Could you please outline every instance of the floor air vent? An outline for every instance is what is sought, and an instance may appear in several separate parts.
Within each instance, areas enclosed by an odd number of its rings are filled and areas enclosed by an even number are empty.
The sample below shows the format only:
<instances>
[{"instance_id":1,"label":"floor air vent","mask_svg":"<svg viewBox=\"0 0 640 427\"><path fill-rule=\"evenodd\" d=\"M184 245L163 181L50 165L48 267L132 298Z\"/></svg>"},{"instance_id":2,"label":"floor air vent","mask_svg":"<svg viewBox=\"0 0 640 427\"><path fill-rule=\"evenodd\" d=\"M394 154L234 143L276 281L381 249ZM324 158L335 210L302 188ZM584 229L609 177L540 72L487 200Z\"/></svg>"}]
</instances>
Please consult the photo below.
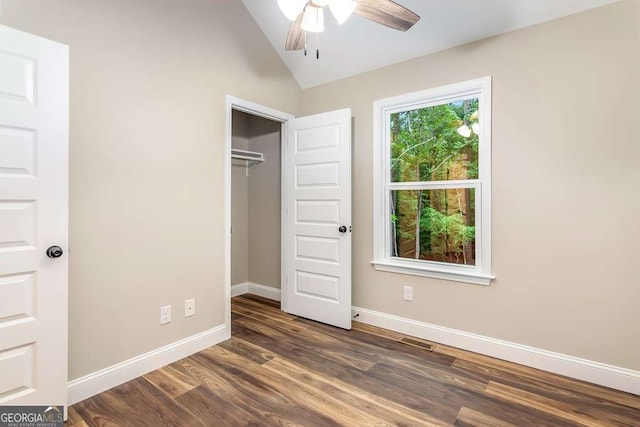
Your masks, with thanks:
<instances>
[{"instance_id":1,"label":"floor air vent","mask_svg":"<svg viewBox=\"0 0 640 427\"><path fill-rule=\"evenodd\" d=\"M402 343L422 348L429 351L433 351L434 350L434 346L425 342L405 337L400 340Z\"/></svg>"}]
</instances>

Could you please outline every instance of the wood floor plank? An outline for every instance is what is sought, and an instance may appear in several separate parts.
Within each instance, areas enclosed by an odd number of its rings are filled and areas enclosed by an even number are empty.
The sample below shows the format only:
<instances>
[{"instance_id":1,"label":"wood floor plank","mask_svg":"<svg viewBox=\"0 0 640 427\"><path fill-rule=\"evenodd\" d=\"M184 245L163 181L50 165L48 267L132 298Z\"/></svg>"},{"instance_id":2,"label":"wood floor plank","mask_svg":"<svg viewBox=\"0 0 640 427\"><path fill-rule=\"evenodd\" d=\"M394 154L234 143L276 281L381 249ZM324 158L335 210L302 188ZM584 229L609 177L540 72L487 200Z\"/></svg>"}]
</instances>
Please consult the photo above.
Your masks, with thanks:
<instances>
[{"instance_id":1,"label":"wood floor plank","mask_svg":"<svg viewBox=\"0 0 640 427\"><path fill-rule=\"evenodd\" d=\"M172 426L206 426L204 422L195 418L187 411L173 400L169 398L148 382L141 377L113 389L74 405L74 408L88 426L139 426L143 427Z\"/></svg>"},{"instance_id":2,"label":"wood floor plank","mask_svg":"<svg viewBox=\"0 0 640 427\"><path fill-rule=\"evenodd\" d=\"M175 369L171 364L160 369L151 372L143 376L146 380L155 386L169 397L174 399L198 386L198 383L188 376Z\"/></svg>"},{"instance_id":3,"label":"wood floor plank","mask_svg":"<svg viewBox=\"0 0 640 427\"><path fill-rule=\"evenodd\" d=\"M267 315L271 317L289 321L290 320L295 320L296 316L287 313L283 311L279 308L273 307L269 305L259 301L254 298L250 298L242 296L237 298L232 301L232 305L246 308L251 309L259 313Z\"/></svg>"},{"instance_id":4,"label":"wood floor plank","mask_svg":"<svg viewBox=\"0 0 640 427\"><path fill-rule=\"evenodd\" d=\"M232 299L232 339L69 407L68 427L119 426L330 426L334 425L357 426L377 425L418 426L516 426L520 427L619 426L640 426L640 397L435 343L355 322L353 330L348 331L289 315L281 310L279 303L255 296L246 295Z\"/></svg>"},{"instance_id":5,"label":"wood floor plank","mask_svg":"<svg viewBox=\"0 0 640 427\"><path fill-rule=\"evenodd\" d=\"M241 300L250 300L255 301L261 304L261 310L264 306L268 306L281 311L281 302L253 294L245 294L240 297L234 299Z\"/></svg>"},{"instance_id":6,"label":"wood floor plank","mask_svg":"<svg viewBox=\"0 0 640 427\"><path fill-rule=\"evenodd\" d=\"M348 404L348 405L369 413L394 425L405 426L417 425L434 426L443 426L448 424L427 414L412 410L406 407L367 392L346 382L334 379L328 379L296 364L278 357L263 366L274 370L285 375L293 381L305 384L310 384L314 387L325 392L328 396L333 396L340 401Z\"/></svg>"},{"instance_id":7,"label":"wood floor plank","mask_svg":"<svg viewBox=\"0 0 640 427\"><path fill-rule=\"evenodd\" d=\"M365 333L405 344L418 346L422 348L431 347L435 348L436 344L430 341L419 338L406 335L392 331L354 321L352 325L353 330L357 330Z\"/></svg>"},{"instance_id":8,"label":"wood floor plank","mask_svg":"<svg viewBox=\"0 0 640 427\"><path fill-rule=\"evenodd\" d=\"M515 427L515 425L501 420L495 417L464 407L462 407L457 417L455 425L458 426L469 426L478 427L482 426L501 427Z\"/></svg>"},{"instance_id":9,"label":"wood floor plank","mask_svg":"<svg viewBox=\"0 0 640 427\"><path fill-rule=\"evenodd\" d=\"M400 341L405 335L400 333L380 328L357 321L352 321L352 329L360 331L365 333L383 338L389 339L393 341Z\"/></svg>"},{"instance_id":10,"label":"wood floor plank","mask_svg":"<svg viewBox=\"0 0 640 427\"><path fill-rule=\"evenodd\" d=\"M294 334L287 330L282 328L276 323L266 324L247 317L241 316L235 322L235 324L270 337L275 340L286 340L290 342L295 341L299 346L303 346L308 349L312 349L323 354L326 358L338 361L361 370L367 370L376 363L376 356L351 346L351 347L333 339L329 336L317 332L307 331L303 334Z\"/></svg>"},{"instance_id":11,"label":"wood floor plank","mask_svg":"<svg viewBox=\"0 0 640 427\"><path fill-rule=\"evenodd\" d=\"M200 381L210 391L231 405L239 408L250 414L250 418L256 418L261 420L261 425L277 426L288 425L300 425L302 420L308 415L311 420L317 421L313 414L305 414L298 408L292 406L285 402L277 396L271 395L266 387L248 382L217 366L210 364L205 360L205 366L196 360L195 355L179 362L182 367ZM275 406L277 402L283 406Z\"/></svg>"},{"instance_id":12,"label":"wood floor plank","mask_svg":"<svg viewBox=\"0 0 640 427\"><path fill-rule=\"evenodd\" d=\"M472 393L464 400L463 407L498 418L502 422L512 424L521 427L573 427L577 424L566 420L529 407L525 407L491 396L484 394L473 395Z\"/></svg>"},{"instance_id":13,"label":"wood floor plank","mask_svg":"<svg viewBox=\"0 0 640 427\"><path fill-rule=\"evenodd\" d=\"M486 371L492 376L491 381L520 389L526 392L544 397L551 400L566 403L580 411L616 425L625 425L640 426L640 410L631 407L588 395L556 385L552 385L543 381L536 381L516 374L463 361L456 361L453 366Z\"/></svg>"},{"instance_id":14,"label":"wood floor plank","mask_svg":"<svg viewBox=\"0 0 640 427\"><path fill-rule=\"evenodd\" d=\"M181 405L195 417L202 420L208 420L209 425L230 426L238 426L242 425L253 426L257 426L264 425L264 422L249 412L235 405L213 393L208 387L201 385L179 396L176 400Z\"/></svg>"},{"instance_id":15,"label":"wood floor plank","mask_svg":"<svg viewBox=\"0 0 640 427\"><path fill-rule=\"evenodd\" d=\"M67 408L67 416L68 418L65 424L68 427L82 427L86 426L86 424L82 418L77 412L75 408L76 407L70 406L72 407Z\"/></svg>"},{"instance_id":16,"label":"wood floor plank","mask_svg":"<svg viewBox=\"0 0 640 427\"><path fill-rule=\"evenodd\" d=\"M277 321L280 326L292 331L299 332L308 329L307 325L297 322L292 322L293 317L290 318L285 316L275 316L271 313L267 313L256 310L254 307L249 307L245 305L237 303L233 303L231 309L232 313L236 313L248 317L271 324Z\"/></svg>"},{"instance_id":17,"label":"wood floor plank","mask_svg":"<svg viewBox=\"0 0 640 427\"><path fill-rule=\"evenodd\" d=\"M632 408L640 409L640 398L636 395L570 378L518 364L497 359L475 353L438 344L434 350L434 352L446 354L455 357L455 364L461 366L465 362L469 362L478 366L486 368L496 369L504 372L508 372L533 381L546 383L557 387L561 387L594 397L628 406Z\"/></svg>"},{"instance_id":18,"label":"wood floor plank","mask_svg":"<svg viewBox=\"0 0 640 427\"><path fill-rule=\"evenodd\" d=\"M589 415L580 412L574 407L566 403L556 401L512 387L493 382L490 382L487 388L487 393L521 405L529 408L533 408L580 425L592 427L598 427L603 425L603 420L599 420Z\"/></svg>"},{"instance_id":19,"label":"wood floor plank","mask_svg":"<svg viewBox=\"0 0 640 427\"><path fill-rule=\"evenodd\" d=\"M339 425L357 426L362 424L371 425L390 426L391 424L375 416L343 403L332 396L306 382L293 381L281 371L267 368L268 364L262 365L247 363L241 356L225 350L220 347L215 347L203 351L201 355L217 365L229 369L240 369L248 375L252 375L265 383L273 392L278 393L288 394L294 404L311 409L326 416Z\"/></svg>"},{"instance_id":20,"label":"wood floor plank","mask_svg":"<svg viewBox=\"0 0 640 427\"><path fill-rule=\"evenodd\" d=\"M231 337L233 338L218 345L227 350L232 351L258 364L263 364L273 359L276 356L271 352L248 342L235 337Z\"/></svg>"},{"instance_id":21,"label":"wood floor plank","mask_svg":"<svg viewBox=\"0 0 640 427\"><path fill-rule=\"evenodd\" d=\"M403 378L410 378L418 381L431 382L447 387L452 386L481 392L485 390L488 382L472 379L467 376L458 375L454 372L449 371L442 369L438 369L425 365L402 363L393 363L385 361L376 364L372 373L376 371L391 374Z\"/></svg>"},{"instance_id":22,"label":"wood floor plank","mask_svg":"<svg viewBox=\"0 0 640 427\"><path fill-rule=\"evenodd\" d=\"M349 331L342 329L300 318L298 318L293 321L313 325L315 329L319 330L326 334L333 336L346 342L357 342L359 345L368 344L372 352L379 354L388 354L395 358L416 358L422 360L426 360L444 366L449 366L455 361L455 357L431 351L415 346L404 344L399 341L387 339L361 331L353 329Z\"/></svg>"},{"instance_id":23,"label":"wood floor plank","mask_svg":"<svg viewBox=\"0 0 640 427\"><path fill-rule=\"evenodd\" d=\"M236 390L241 390L244 398L253 402L252 409L260 407L259 417L266 419L285 416L289 419L288 423L301 424L303 420L306 425L313 426L340 425L334 419L336 415L327 405L325 412L301 398L302 391L291 384L287 384L265 373L269 372L263 369L261 373L256 372L255 367L261 367L245 359L243 362L235 362L225 355L233 354L219 347L214 347L192 356L196 361L204 367L210 370L217 370L227 381L232 383Z\"/></svg>"},{"instance_id":24,"label":"wood floor plank","mask_svg":"<svg viewBox=\"0 0 640 427\"><path fill-rule=\"evenodd\" d=\"M464 406L486 413L494 413L498 410L505 415L505 421L512 422L517 421L519 425L536 426L544 424L558 426L563 425L562 419L555 418L531 409L521 407L510 402L501 402L497 399L485 393L484 386L481 391L476 387L464 385L461 383L456 385L444 383L435 378L430 380L422 378L404 370L399 366L394 368L387 365L377 365L367 373L382 383L402 385L404 389L412 394L417 395L443 406L454 409L458 412ZM451 422L455 422L456 415Z\"/></svg>"}]
</instances>

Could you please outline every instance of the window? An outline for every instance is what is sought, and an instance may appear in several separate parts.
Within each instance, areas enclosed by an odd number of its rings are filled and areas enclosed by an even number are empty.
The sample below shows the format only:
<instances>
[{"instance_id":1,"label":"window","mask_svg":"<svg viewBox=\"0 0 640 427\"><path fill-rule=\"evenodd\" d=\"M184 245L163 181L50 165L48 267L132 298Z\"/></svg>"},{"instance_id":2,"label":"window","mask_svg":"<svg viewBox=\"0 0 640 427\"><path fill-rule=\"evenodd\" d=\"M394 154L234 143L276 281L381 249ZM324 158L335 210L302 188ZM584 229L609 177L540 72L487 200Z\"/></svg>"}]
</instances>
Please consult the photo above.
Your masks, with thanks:
<instances>
[{"instance_id":1,"label":"window","mask_svg":"<svg viewBox=\"0 0 640 427\"><path fill-rule=\"evenodd\" d=\"M491 129L491 77L479 79L376 101L374 105L374 254L373 266L380 270L488 285L491 279Z\"/></svg>"}]
</instances>

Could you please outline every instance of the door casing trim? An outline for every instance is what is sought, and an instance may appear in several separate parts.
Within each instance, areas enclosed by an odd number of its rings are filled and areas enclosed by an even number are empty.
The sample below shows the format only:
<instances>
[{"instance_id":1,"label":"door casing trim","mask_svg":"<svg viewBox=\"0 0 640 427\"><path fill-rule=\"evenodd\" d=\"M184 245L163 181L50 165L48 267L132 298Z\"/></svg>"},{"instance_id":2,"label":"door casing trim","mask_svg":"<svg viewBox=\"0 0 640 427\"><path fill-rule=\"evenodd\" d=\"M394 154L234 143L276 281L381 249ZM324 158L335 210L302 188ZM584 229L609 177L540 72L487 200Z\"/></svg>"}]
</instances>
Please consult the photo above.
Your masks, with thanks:
<instances>
[{"instance_id":1,"label":"door casing trim","mask_svg":"<svg viewBox=\"0 0 640 427\"><path fill-rule=\"evenodd\" d=\"M282 296L281 307L285 312L287 310L286 289L287 284L286 271L286 257L287 249L286 244L287 226L286 193L287 171L287 137L288 121L296 117L292 114L280 111L249 101L229 95L226 95L226 132L224 156L225 196L224 202L225 206L225 324L231 335L231 210L231 168L232 126L232 110L240 111L281 123L281 292Z\"/></svg>"}]
</instances>

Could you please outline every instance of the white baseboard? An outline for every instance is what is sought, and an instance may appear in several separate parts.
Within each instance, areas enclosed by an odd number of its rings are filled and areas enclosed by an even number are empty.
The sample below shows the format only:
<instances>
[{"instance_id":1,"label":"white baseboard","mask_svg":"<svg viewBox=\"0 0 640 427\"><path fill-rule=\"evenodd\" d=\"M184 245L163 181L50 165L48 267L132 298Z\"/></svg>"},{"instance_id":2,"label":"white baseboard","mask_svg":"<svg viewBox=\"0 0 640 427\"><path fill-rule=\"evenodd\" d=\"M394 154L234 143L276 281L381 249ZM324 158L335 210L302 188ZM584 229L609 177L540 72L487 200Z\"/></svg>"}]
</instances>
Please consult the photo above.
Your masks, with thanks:
<instances>
[{"instance_id":1,"label":"white baseboard","mask_svg":"<svg viewBox=\"0 0 640 427\"><path fill-rule=\"evenodd\" d=\"M353 313L358 315L358 321L367 324L387 329L442 344L474 352L578 379L619 390L640 395L640 372L536 348L466 332L391 315L353 306Z\"/></svg>"},{"instance_id":2,"label":"white baseboard","mask_svg":"<svg viewBox=\"0 0 640 427\"><path fill-rule=\"evenodd\" d=\"M248 290L249 282L245 282L245 283L236 284L231 286L231 298L248 293Z\"/></svg>"},{"instance_id":3,"label":"white baseboard","mask_svg":"<svg viewBox=\"0 0 640 427\"><path fill-rule=\"evenodd\" d=\"M243 283L231 286L231 296L233 297L248 293L260 296L277 301L281 301L281 289L250 282Z\"/></svg>"},{"instance_id":4,"label":"white baseboard","mask_svg":"<svg viewBox=\"0 0 640 427\"><path fill-rule=\"evenodd\" d=\"M71 405L155 370L230 338L230 328L224 324L143 354L74 380L68 382L68 404Z\"/></svg>"}]
</instances>

